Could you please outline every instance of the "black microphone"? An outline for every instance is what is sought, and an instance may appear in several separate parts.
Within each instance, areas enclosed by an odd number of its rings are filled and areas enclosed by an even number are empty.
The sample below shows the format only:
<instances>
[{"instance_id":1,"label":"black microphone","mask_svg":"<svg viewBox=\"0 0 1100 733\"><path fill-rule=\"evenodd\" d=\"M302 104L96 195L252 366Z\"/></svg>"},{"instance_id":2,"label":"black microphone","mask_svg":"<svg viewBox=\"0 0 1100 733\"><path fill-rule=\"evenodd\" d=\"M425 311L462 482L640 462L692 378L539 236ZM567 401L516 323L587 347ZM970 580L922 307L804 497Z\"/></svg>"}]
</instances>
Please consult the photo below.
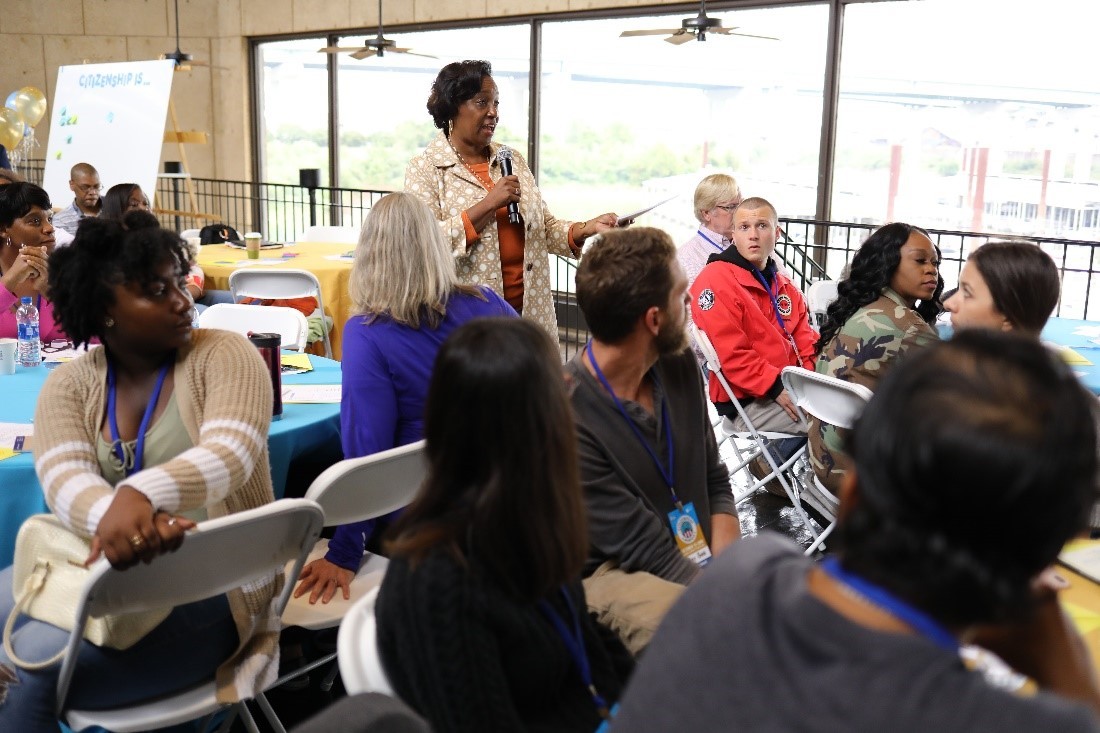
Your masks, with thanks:
<instances>
[{"instance_id":1,"label":"black microphone","mask_svg":"<svg viewBox=\"0 0 1100 733\"><path fill-rule=\"evenodd\" d=\"M501 172L502 176L508 176L513 175L513 154L510 148L503 146L498 151L497 159L501 167ZM507 206L509 222L513 224L520 224L520 216L518 202L510 202Z\"/></svg>"}]
</instances>

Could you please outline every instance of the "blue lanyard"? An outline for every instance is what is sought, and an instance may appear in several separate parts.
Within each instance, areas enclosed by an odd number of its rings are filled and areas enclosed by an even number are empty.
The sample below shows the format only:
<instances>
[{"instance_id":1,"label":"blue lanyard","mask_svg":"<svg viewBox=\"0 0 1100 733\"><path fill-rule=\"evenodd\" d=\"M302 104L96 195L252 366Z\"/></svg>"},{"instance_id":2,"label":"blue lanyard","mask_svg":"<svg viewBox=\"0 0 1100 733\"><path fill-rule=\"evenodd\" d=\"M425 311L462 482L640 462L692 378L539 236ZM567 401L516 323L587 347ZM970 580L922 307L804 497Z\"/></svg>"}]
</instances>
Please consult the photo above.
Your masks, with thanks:
<instances>
[{"instance_id":1,"label":"blue lanyard","mask_svg":"<svg viewBox=\"0 0 1100 733\"><path fill-rule=\"evenodd\" d=\"M108 418L112 441L112 450L118 459L126 477L142 470L145 434L154 412L165 380L174 358L170 357L159 371L153 391L144 413L139 429L134 452L132 464L127 468L127 458L119 433L116 416L116 378L113 364L108 358Z\"/></svg>"},{"instance_id":2,"label":"blue lanyard","mask_svg":"<svg viewBox=\"0 0 1100 733\"><path fill-rule=\"evenodd\" d=\"M662 388L662 399L661 403L662 417L662 426L666 434L668 462L667 470L634 422L629 416L624 407L614 392L599 366L592 351L590 340L585 348L594 371L598 379L611 397L622 416L631 429L635 436L650 456L668 486L674 503L677 509L683 511L683 506L676 493L674 486L674 446L672 426L668 416L667 401ZM652 379L659 387L660 383L655 373Z\"/></svg>"},{"instance_id":3,"label":"blue lanyard","mask_svg":"<svg viewBox=\"0 0 1100 733\"><path fill-rule=\"evenodd\" d=\"M824 559L820 564L822 570L836 580L846 585L875 605L886 611L911 627L916 631L948 651L957 652L959 648L958 640L944 627L925 613L893 595L884 589L865 580L845 570L836 556Z\"/></svg>"},{"instance_id":4,"label":"blue lanyard","mask_svg":"<svg viewBox=\"0 0 1100 733\"><path fill-rule=\"evenodd\" d=\"M725 249L705 235L701 230L697 230L697 234L717 250L724 253Z\"/></svg>"},{"instance_id":5,"label":"blue lanyard","mask_svg":"<svg viewBox=\"0 0 1100 733\"><path fill-rule=\"evenodd\" d=\"M777 301L778 281L777 276L773 288L769 286L761 271L752 265L752 271L755 277L767 292L780 328L786 334L787 332L784 320L780 312Z\"/></svg>"},{"instance_id":6,"label":"blue lanyard","mask_svg":"<svg viewBox=\"0 0 1100 733\"><path fill-rule=\"evenodd\" d=\"M581 630L578 613L569 595L564 586L559 590L572 617L572 631L567 627L565 622L545 598L538 601L538 607L551 623L561 638L575 665L583 683L589 692L600 716L605 720L609 719L610 715L607 703L598 692L594 684Z\"/></svg>"}]
</instances>

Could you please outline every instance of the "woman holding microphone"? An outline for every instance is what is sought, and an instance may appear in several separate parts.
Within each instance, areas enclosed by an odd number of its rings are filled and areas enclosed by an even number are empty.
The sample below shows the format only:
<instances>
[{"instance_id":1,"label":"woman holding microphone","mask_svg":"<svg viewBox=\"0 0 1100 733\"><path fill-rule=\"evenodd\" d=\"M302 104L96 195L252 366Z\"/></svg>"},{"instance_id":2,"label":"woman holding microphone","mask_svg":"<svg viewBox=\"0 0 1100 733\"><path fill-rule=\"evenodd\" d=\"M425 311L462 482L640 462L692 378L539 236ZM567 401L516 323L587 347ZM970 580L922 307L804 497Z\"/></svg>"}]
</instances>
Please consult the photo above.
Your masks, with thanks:
<instances>
[{"instance_id":1,"label":"woman holding microphone","mask_svg":"<svg viewBox=\"0 0 1100 733\"><path fill-rule=\"evenodd\" d=\"M499 154L503 147L491 141L499 120L499 94L488 62L468 60L445 65L433 83L427 108L440 132L421 153L411 160L406 170L405 189L426 203L438 219L455 256L459 280L464 284L490 286L522 315L540 324L557 338L556 318L551 293L548 253L577 258L586 238L616 226L617 216L609 212L583 222L569 222L556 219L543 201L530 168L520 154L512 152L510 174L503 169ZM518 206L519 221L509 215L509 204Z\"/></svg>"}]
</instances>

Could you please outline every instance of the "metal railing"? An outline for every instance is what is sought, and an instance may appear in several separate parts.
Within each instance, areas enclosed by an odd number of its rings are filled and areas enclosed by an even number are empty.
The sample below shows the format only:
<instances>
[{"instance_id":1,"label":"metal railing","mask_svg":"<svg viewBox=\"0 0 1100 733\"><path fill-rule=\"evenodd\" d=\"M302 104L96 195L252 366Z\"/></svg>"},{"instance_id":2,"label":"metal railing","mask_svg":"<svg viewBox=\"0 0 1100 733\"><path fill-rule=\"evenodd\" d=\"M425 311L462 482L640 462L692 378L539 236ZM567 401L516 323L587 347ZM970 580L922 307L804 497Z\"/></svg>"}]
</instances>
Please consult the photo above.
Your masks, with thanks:
<instances>
[{"instance_id":1,"label":"metal railing","mask_svg":"<svg viewBox=\"0 0 1100 733\"><path fill-rule=\"evenodd\" d=\"M259 231L271 241L292 241L311 225L359 226L370 209L388 191L380 191L222 180L163 175L157 180L157 212L165 226L181 231L211 223L227 223L239 232ZM780 219L784 235L775 250L803 291L815 280L839 278L861 244L878 225L819 221L810 219ZM1100 313L1100 264L1097 260L1098 242L1031 236L1016 236L1011 238L1031 242L1051 255L1059 269L1062 295L1054 315L1085 320ZM571 358L588 339L588 327L574 297L576 261L554 256L551 262L562 354ZM931 229L929 233L942 252L941 272L948 288L956 286L963 263L972 250L990 240L1007 239L1007 235ZM26 179L41 185L45 161L28 159L19 171Z\"/></svg>"},{"instance_id":2,"label":"metal railing","mask_svg":"<svg viewBox=\"0 0 1100 733\"><path fill-rule=\"evenodd\" d=\"M179 231L216 223L229 224L242 235L247 231L260 231L266 240L279 242L294 241L310 226L319 225L359 227L374 204L388 192L328 187L305 187L297 185L218 180L166 174L157 179L157 213L164 225Z\"/></svg>"}]
</instances>

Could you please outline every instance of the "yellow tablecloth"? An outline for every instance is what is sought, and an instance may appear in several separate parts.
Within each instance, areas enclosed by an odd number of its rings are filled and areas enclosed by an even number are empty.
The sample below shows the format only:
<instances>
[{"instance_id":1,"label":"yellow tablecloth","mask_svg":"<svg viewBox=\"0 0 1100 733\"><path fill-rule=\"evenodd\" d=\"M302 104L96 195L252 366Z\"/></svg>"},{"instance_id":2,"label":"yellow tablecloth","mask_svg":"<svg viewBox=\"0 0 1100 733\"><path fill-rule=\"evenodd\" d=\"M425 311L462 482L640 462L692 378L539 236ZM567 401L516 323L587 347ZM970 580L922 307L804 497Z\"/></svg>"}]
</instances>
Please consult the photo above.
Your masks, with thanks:
<instances>
[{"instance_id":1,"label":"yellow tablecloth","mask_svg":"<svg viewBox=\"0 0 1100 733\"><path fill-rule=\"evenodd\" d=\"M247 260L246 251L223 245L207 245L202 247L197 262L205 273L207 289L229 290L229 274L242 267L261 267L275 269L301 269L313 273L321 283L324 311L335 320L330 335L334 358L340 360L342 352L342 334L344 325L352 313L352 305L348 292L348 284L352 263L351 259L340 257L354 250L354 245L345 243L302 242L279 249L262 250L260 260Z\"/></svg>"}]
</instances>

